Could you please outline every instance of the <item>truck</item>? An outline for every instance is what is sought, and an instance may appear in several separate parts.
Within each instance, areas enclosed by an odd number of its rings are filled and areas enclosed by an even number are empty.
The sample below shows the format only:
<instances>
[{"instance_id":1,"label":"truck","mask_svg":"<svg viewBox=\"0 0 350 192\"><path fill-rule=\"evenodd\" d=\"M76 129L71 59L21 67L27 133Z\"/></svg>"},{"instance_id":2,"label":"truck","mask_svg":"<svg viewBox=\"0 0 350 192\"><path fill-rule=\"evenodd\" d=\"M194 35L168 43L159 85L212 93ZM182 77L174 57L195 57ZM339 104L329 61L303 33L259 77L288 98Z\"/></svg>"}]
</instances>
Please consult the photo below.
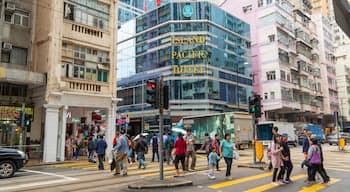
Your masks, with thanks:
<instances>
[{"instance_id":1,"label":"truck","mask_svg":"<svg viewBox=\"0 0 350 192\"><path fill-rule=\"evenodd\" d=\"M302 130L306 130L311 132L312 134L316 136L317 140L321 143L325 143L326 138L323 131L322 127L320 125L310 124L302 123L304 124L299 124L295 126L300 130L298 131L302 132ZM300 135L300 141L303 137L303 135Z\"/></svg>"},{"instance_id":2,"label":"truck","mask_svg":"<svg viewBox=\"0 0 350 192\"><path fill-rule=\"evenodd\" d=\"M185 117L183 118L184 124L184 129L191 129L196 141L195 143L196 149L199 149L204 141L204 134L209 133L210 137L214 139L216 133L223 139L224 135L228 133L230 134L238 149L247 149L251 145L253 138L253 121L252 117L249 113L243 112L228 112L226 113L222 113L201 115Z\"/></svg>"},{"instance_id":3,"label":"truck","mask_svg":"<svg viewBox=\"0 0 350 192\"><path fill-rule=\"evenodd\" d=\"M298 142L298 138L296 134L296 130L293 123L277 121L266 121L262 123L259 123L257 126L257 139L261 141L263 141L270 142L272 139L272 128L274 127L278 127L278 132L280 135L284 134L288 135L288 144L293 146L296 147Z\"/></svg>"}]
</instances>

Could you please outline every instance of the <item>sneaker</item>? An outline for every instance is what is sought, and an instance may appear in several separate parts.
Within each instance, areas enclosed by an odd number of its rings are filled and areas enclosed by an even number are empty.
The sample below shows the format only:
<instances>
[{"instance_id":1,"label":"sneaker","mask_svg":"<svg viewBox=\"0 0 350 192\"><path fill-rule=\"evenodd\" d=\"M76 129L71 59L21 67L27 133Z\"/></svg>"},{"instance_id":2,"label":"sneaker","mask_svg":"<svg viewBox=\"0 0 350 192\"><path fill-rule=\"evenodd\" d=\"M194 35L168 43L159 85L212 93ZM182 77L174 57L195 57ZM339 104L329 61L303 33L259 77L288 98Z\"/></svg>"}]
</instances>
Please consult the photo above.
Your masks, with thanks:
<instances>
[{"instance_id":1,"label":"sneaker","mask_svg":"<svg viewBox=\"0 0 350 192\"><path fill-rule=\"evenodd\" d=\"M124 172L122 176L127 176L128 174L126 171L125 174Z\"/></svg>"},{"instance_id":2,"label":"sneaker","mask_svg":"<svg viewBox=\"0 0 350 192\"><path fill-rule=\"evenodd\" d=\"M277 186L281 185L277 182L272 182L273 185Z\"/></svg>"},{"instance_id":3,"label":"sneaker","mask_svg":"<svg viewBox=\"0 0 350 192\"><path fill-rule=\"evenodd\" d=\"M112 175L116 176L120 175L120 173L115 173Z\"/></svg>"},{"instance_id":4,"label":"sneaker","mask_svg":"<svg viewBox=\"0 0 350 192\"><path fill-rule=\"evenodd\" d=\"M226 178L225 176L226 180L232 180L232 176L226 176Z\"/></svg>"},{"instance_id":5,"label":"sneaker","mask_svg":"<svg viewBox=\"0 0 350 192\"><path fill-rule=\"evenodd\" d=\"M208 178L211 180L215 180L217 178L214 176L208 175Z\"/></svg>"}]
</instances>

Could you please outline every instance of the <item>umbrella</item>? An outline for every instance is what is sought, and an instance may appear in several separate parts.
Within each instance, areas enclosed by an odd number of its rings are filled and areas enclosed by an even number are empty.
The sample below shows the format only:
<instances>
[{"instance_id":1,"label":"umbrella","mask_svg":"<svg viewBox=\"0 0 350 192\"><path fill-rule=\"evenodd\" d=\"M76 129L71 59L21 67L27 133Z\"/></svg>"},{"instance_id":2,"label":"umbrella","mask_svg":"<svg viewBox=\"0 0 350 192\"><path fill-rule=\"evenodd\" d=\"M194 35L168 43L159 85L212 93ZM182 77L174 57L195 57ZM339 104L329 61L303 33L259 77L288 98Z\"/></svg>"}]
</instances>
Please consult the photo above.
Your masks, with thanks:
<instances>
[{"instance_id":1,"label":"umbrella","mask_svg":"<svg viewBox=\"0 0 350 192\"><path fill-rule=\"evenodd\" d=\"M186 134L186 130L185 130L181 128L173 127L172 130L174 132L185 134Z\"/></svg>"},{"instance_id":2,"label":"umbrella","mask_svg":"<svg viewBox=\"0 0 350 192\"><path fill-rule=\"evenodd\" d=\"M150 135L147 133L141 133L143 134L139 134L132 140L134 141L138 140L140 137L140 135L145 136L143 137Z\"/></svg>"}]
</instances>

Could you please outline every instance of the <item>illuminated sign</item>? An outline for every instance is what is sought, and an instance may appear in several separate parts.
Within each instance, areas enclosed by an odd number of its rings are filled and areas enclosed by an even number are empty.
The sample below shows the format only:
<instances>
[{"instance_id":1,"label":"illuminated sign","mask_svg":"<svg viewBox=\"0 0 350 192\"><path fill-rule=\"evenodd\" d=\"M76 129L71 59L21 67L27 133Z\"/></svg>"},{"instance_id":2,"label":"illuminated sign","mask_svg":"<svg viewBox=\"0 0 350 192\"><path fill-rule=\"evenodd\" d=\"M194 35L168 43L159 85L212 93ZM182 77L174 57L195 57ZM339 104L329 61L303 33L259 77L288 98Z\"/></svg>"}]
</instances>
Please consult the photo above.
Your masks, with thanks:
<instances>
[{"instance_id":1,"label":"illuminated sign","mask_svg":"<svg viewBox=\"0 0 350 192\"><path fill-rule=\"evenodd\" d=\"M177 36L172 38L172 45L200 45L205 44L206 40L206 36Z\"/></svg>"},{"instance_id":2,"label":"illuminated sign","mask_svg":"<svg viewBox=\"0 0 350 192\"><path fill-rule=\"evenodd\" d=\"M207 58L207 52L203 50L189 50L185 51L177 51L179 52L173 51L172 54L172 59L203 59Z\"/></svg>"},{"instance_id":3,"label":"illuminated sign","mask_svg":"<svg viewBox=\"0 0 350 192\"><path fill-rule=\"evenodd\" d=\"M204 66L194 65L185 65L181 66L173 66L173 74L204 74L205 70L204 72Z\"/></svg>"},{"instance_id":4,"label":"illuminated sign","mask_svg":"<svg viewBox=\"0 0 350 192\"><path fill-rule=\"evenodd\" d=\"M191 17L193 13L193 7L190 5L185 5L183 8L183 15L186 17Z\"/></svg>"}]
</instances>

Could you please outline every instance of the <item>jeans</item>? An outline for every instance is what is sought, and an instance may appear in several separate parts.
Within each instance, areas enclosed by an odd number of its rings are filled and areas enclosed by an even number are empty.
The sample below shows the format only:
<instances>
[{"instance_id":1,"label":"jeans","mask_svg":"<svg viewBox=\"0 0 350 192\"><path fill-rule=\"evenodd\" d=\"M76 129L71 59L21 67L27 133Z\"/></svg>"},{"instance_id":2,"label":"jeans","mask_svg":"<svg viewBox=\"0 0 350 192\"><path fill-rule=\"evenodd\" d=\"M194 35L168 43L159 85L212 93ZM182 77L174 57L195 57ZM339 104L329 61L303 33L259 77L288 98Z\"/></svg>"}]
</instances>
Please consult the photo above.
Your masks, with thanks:
<instances>
[{"instance_id":1,"label":"jeans","mask_svg":"<svg viewBox=\"0 0 350 192\"><path fill-rule=\"evenodd\" d=\"M73 158L74 156L76 160L78 160L79 150L80 149L76 149L74 150L73 148Z\"/></svg>"},{"instance_id":2,"label":"jeans","mask_svg":"<svg viewBox=\"0 0 350 192\"><path fill-rule=\"evenodd\" d=\"M88 160L89 162L94 161L94 151L89 151L88 158Z\"/></svg>"},{"instance_id":3,"label":"jeans","mask_svg":"<svg viewBox=\"0 0 350 192\"><path fill-rule=\"evenodd\" d=\"M181 155L176 155L175 158L174 162L176 170L180 169L179 168L178 166L180 161L181 161L181 163L183 171L187 170L186 169L185 162L185 154L179 154Z\"/></svg>"},{"instance_id":4,"label":"jeans","mask_svg":"<svg viewBox=\"0 0 350 192\"><path fill-rule=\"evenodd\" d=\"M158 148L154 148L152 152L152 162L154 162L155 157L155 153L157 155L158 163L160 161L159 158L159 153Z\"/></svg>"},{"instance_id":5,"label":"jeans","mask_svg":"<svg viewBox=\"0 0 350 192\"><path fill-rule=\"evenodd\" d=\"M139 168L141 168L141 166L145 167L145 157L143 152L138 152L137 157L138 162L139 160Z\"/></svg>"},{"instance_id":6,"label":"jeans","mask_svg":"<svg viewBox=\"0 0 350 192\"><path fill-rule=\"evenodd\" d=\"M283 161L283 165L285 166L282 166L278 176L278 180L283 180L284 178L285 172L286 174L285 180L288 181L290 180L290 176L293 169L293 165L291 161Z\"/></svg>"},{"instance_id":7,"label":"jeans","mask_svg":"<svg viewBox=\"0 0 350 192\"><path fill-rule=\"evenodd\" d=\"M98 162L99 160L98 166L99 170L104 170L104 162L103 164L104 160L104 156L106 155L102 154L98 154Z\"/></svg>"},{"instance_id":8,"label":"jeans","mask_svg":"<svg viewBox=\"0 0 350 192\"><path fill-rule=\"evenodd\" d=\"M320 174L323 180L323 182L327 182L329 181L329 177L327 175L325 171L323 171L324 169L322 165L323 164L312 164L310 168L310 174L308 176L308 181L315 181L315 176L317 172Z\"/></svg>"},{"instance_id":9,"label":"jeans","mask_svg":"<svg viewBox=\"0 0 350 192\"><path fill-rule=\"evenodd\" d=\"M167 149L165 152L165 155L168 166L169 165L172 159L172 153L171 155L172 150Z\"/></svg>"},{"instance_id":10,"label":"jeans","mask_svg":"<svg viewBox=\"0 0 350 192\"><path fill-rule=\"evenodd\" d=\"M219 163L220 159L218 159L216 163L216 169L219 170Z\"/></svg>"},{"instance_id":11,"label":"jeans","mask_svg":"<svg viewBox=\"0 0 350 192\"><path fill-rule=\"evenodd\" d=\"M120 164L122 161L123 165L123 172L126 173L127 173L127 164L128 166L127 159L127 154L119 153L117 153L116 156L116 169L115 169L117 174L120 174L120 170L121 168Z\"/></svg>"},{"instance_id":12,"label":"jeans","mask_svg":"<svg viewBox=\"0 0 350 192\"><path fill-rule=\"evenodd\" d=\"M209 164L209 168L208 175L210 177L214 177L214 167L217 165L213 164Z\"/></svg>"},{"instance_id":13,"label":"jeans","mask_svg":"<svg viewBox=\"0 0 350 192\"><path fill-rule=\"evenodd\" d=\"M224 157L225 162L227 166L226 169L226 177L231 176L231 175L232 162L233 158L230 158Z\"/></svg>"},{"instance_id":14,"label":"jeans","mask_svg":"<svg viewBox=\"0 0 350 192\"><path fill-rule=\"evenodd\" d=\"M192 170L196 169L195 168L196 162L196 152L194 151L187 151L186 156L186 169L189 170L190 167ZM192 159L191 164L191 165L189 168L189 161L190 157Z\"/></svg>"}]
</instances>

